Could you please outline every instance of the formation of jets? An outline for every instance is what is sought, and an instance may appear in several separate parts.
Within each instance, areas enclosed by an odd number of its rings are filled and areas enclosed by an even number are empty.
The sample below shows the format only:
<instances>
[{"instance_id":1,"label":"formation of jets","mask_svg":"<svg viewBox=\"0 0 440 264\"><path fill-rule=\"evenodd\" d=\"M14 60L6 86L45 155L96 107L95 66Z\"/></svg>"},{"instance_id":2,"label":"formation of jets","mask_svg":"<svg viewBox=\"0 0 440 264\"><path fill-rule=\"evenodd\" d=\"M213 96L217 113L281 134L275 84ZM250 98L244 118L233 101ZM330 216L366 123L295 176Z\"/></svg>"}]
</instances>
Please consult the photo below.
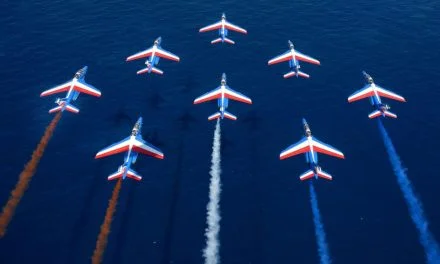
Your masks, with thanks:
<instances>
[{"instance_id":1,"label":"formation of jets","mask_svg":"<svg viewBox=\"0 0 440 264\"><path fill-rule=\"evenodd\" d=\"M136 123L129 137L98 152L95 158L100 158L124 152L126 153L123 163L116 172L108 176L108 180L130 178L141 181L141 176L130 167L137 159L138 153L149 155L159 159L165 158L163 152L142 139L141 131L142 117L140 117ZM305 119L303 119L303 124L305 136L299 142L288 147L280 155L281 160L303 153L310 168L300 176L300 180L306 180L314 177L332 180L332 176L321 169L318 163L318 153L324 154L344 159L344 154L335 148L318 140L312 136L310 128ZM65 98L57 98L55 102L58 106L49 110L49 114L66 110L73 113L78 113L79 109L70 103L76 100L81 92L92 96L101 97L101 92L91 85L86 83L84 79L88 68L86 66L76 72L72 80L45 91L41 93L41 97L63 92L68 92ZM402 102L406 101L404 97L383 88L374 83L373 78L363 70L363 75L368 83L360 90L348 97L348 102L351 103L368 97L375 110L368 116L369 118L386 117L396 118L397 115L389 111L390 107L382 102L381 97L384 97ZM227 111L229 100L233 100L252 105L252 100L245 95L233 90L227 85L226 74L223 73L219 87L196 98L193 104L197 104L217 99L218 112L209 116L208 120L224 119L237 120L236 116ZM137 71L137 74L150 73L163 74L164 72L156 67L159 62L160 58L179 62L181 58L161 47L162 38L158 37L151 47L127 57L125 61L130 61L145 58L145 68ZM320 65L320 61L310 56L304 54L295 49L293 43L288 39L289 50L269 60L267 65L272 65L288 61L291 70L282 76L285 78L296 77L310 78L308 74L301 71L299 61ZM212 40L211 44L220 43L236 44L228 36L229 30L247 35L247 30L226 20L226 16L223 12L220 21L202 28L198 32L206 32L218 29L219 38Z\"/></svg>"}]
</instances>

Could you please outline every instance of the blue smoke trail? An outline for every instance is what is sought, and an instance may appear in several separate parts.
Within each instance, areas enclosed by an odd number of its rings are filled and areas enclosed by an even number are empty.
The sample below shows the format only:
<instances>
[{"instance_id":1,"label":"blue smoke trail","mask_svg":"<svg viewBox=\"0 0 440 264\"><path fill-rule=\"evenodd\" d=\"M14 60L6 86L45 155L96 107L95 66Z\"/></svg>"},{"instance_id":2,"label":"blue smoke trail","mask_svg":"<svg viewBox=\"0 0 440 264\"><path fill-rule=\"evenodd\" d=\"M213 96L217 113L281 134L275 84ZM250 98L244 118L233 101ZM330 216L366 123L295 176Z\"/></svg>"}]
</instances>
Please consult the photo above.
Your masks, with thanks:
<instances>
[{"instance_id":1,"label":"blue smoke trail","mask_svg":"<svg viewBox=\"0 0 440 264\"><path fill-rule=\"evenodd\" d=\"M440 263L439 246L428 229L428 222L424 215L421 203L417 198L415 194L410 181L407 176L390 138L383 125L380 119L378 119L378 126L383 138L386 149L395 174L397 178L400 188L402 191L412 219L419 232L419 236L420 242L424 248L428 264L436 264Z\"/></svg>"},{"instance_id":2,"label":"blue smoke trail","mask_svg":"<svg viewBox=\"0 0 440 264\"><path fill-rule=\"evenodd\" d=\"M320 258L320 263L323 264L330 264L331 262L329 255L327 242L326 241L326 236L321 219L320 213L317 200L317 197L312 181L310 181L310 198L312 209L313 215L313 219L315 226L315 233L317 241L318 251Z\"/></svg>"}]
</instances>

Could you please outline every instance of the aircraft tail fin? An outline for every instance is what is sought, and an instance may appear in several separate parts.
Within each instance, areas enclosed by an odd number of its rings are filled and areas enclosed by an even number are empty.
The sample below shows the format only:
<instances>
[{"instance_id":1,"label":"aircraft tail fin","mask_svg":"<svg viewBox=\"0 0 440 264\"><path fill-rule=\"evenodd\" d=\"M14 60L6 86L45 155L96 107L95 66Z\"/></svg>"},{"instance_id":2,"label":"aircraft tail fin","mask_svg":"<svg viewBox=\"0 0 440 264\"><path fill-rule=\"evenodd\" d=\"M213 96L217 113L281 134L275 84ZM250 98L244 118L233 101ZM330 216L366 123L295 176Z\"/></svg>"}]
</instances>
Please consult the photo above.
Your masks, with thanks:
<instances>
[{"instance_id":1,"label":"aircraft tail fin","mask_svg":"<svg viewBox=\"0 0 440 264\"><path fill-rule=\"evenodd\" d=\"M73 113L78 113L79 111L80 110L76 107L70 104L66 103L65 105L60 105L56 107L49 110L49 113L53 113L66 110Z\"/></svg>"},{"instance_id":2,"label":"aircraft tail fin","mask_svg":"<svg viewBox=\"0 0 440 264\"><path fill-rule=\"evenodd\" d=\"M295 76L299 77L308 78L311 76L301 71L298 71L298 73L295 71L291 71L283 75L284 78L289 78Z\"/></svg>"},{"instance_id":3,"label":"aircraft tail fin","mask_svg":"<svg viewBox=\"0 0 440 264\"><path fill-rule=\"evenodd\" d=\"M151 72L154 73L161 75L163 75L163 71L153 66L152 68L151 66ZM138 71L137 72L138 76L140 74L148 73L150 68L148 67L145 68Z\"/></svg>"}]
</instances>

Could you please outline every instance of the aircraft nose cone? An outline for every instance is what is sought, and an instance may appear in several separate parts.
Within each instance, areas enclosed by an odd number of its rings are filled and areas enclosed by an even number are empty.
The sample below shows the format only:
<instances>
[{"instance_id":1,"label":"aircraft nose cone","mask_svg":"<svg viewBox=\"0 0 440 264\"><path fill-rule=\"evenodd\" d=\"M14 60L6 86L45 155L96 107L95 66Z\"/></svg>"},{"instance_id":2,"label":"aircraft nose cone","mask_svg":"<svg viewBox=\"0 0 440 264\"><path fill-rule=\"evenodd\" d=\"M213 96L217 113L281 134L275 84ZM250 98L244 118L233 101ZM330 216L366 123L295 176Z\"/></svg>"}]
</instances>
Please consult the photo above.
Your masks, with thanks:
<instances>
[{"instance_id":1,"label":"aircraft nose cone","mask_svg":"<svg viewBox=\"0 0 440 264\"><path fill-rule=\"evenodd\" d=\"M302 121L303 125L306 125L307 123L306 119L304 118L302 118Z\"/></svg>"}]
</instances>

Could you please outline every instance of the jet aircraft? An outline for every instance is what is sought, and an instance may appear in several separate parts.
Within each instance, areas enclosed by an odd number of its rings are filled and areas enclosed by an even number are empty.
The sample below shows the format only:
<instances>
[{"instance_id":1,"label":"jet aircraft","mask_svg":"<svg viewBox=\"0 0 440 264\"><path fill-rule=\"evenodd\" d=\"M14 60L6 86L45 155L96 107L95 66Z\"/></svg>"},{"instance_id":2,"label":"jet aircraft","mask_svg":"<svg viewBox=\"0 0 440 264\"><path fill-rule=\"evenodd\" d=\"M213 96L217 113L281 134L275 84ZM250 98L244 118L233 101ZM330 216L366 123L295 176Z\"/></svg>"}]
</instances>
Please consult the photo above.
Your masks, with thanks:
<instances>
[{"instance_id":1,"label":"jet aircraft","mask_svg":"<svg viewBox=\"0 0 440 264\"><path fill-rule=\"evenodd\" d=\"M220 42L224 43L225 42L231 44L235 44L235 42L227 37L228 35L228 30L230 30L245 34L248 32L244 29L227 21L225 13L223 13L220 21L202 28L198 31L201 32L206 32L218 29L219 31L219 38L215 39L216 40L211 41L211 44L219 43Z\"/></svg>"},{"instance_id":2,"label":"jet aircraft","mask_svg":"<svg viewBox=\"0 0 440 264\"><path fill-rule=\"evenodd\" d=\"M154 41L153 46L143 51L137 53L128 57L127 57L126 61L130 61L142 58L147 58L145 63L147 67L136 72L138 73L136 74L151 73L151 72L162 75L163 71L155 67L159 62L160 58L162 58L179 62L180 58L176 55L168 51L164 50L161 46L162 39L163 38L159 37Z\"/></svg>"},{"instance_id":3,"label":"jet aircraft","mask_svg":"<svg viewBox=\"0 0 440 264\"><path fill-rule=\"evenodd\" d=\"M343 153L335 148L327 144L320 141L312 136L311 130L308 124L304 118L302 119L305 136L297 143L290 146L284 150L280 154L280 160L281 160L300 154L305 153L306 161L309 165L310 169L300 175L300 180L306 180L312 178L314 175L316 179L319 177L329 180L332 180L332 176L326 172L322 170L318 163L318 153L320 153L332 156L343 159L345 158Z\"/></svg>"},{"instance_id":4,"label":"jet aircraft","mask_svg":"<svg viewBox=\"0 0 440 264\"><path fill-rule=\"evenodd\" d=\"M308 78L311 76L301 71L300 72L300 67L299 60L313 64L320 65L320 61L309 56L301 53L295 49L293 44L289 39L288 43L289 47L288 51L280 55L275 57L268 61L268 65L271 65L286 61L289 61L290 72L287 73L283 75L284 78L288 78L294 76L299 76L304 78Z\"/></svg>"},{"instance_id":5,"label":"jet aircraft","mask_svg":"<svg viewBox=\"0 0 440 264\"><path fill-rule=\"evenodd\" d=\"M368 115L369 119L375 118L381 116L385 117L386 116L393 118L397 118L397 115L387 110L391 109L388 104L383 104L381 100L381 96L402 102L406 102L405 98L397 94L383 88L374 83L374 81L372 77L364 71L362 73L368 83L360 90L356 92L347 98L349 103L369 97L371 104L377 109Z\"/></svg>"},{"instance_id":6,"label":"jet aircraft","mask_svg":"<svg viewBox=\"0 0 440 264\"><path fill-rule=\"evenodd\" d=\"M133 128L130 136L119 142L111 145L103 149L97 153L95 157L96 159L105 157L123 152L127 152L124 159L124 163L120 166L116 172L108 176L108 180L111 180L121 178L124 180L127 177L139 181L143 178L138 173L129 167L133 164L136 162L139 153L152 156L159 159L163 159L164 155L161 150L160 150L142 139L141 131L142 123L142 117L139 117Z\"/></svg>"},{"instance_id":7,"label":"jet aircraft","mask_svg":"<svg viewBox=\"0 0 440 264\"><path fill-rule=\"evenodd\" d=\"M194 104L198 104L204 102L210 101L211 100L218 99L219 112L215 113L207 118L210 120L214 120L219 118L223 119L225 117L232 120L236 120L237 118L236 116L226 111L228 104L229 99L238 101L249 104L252 104L252 100L248 97L240 93L233 90L227 85L226 79L226 75L224 72L222 75L221 83L219 87L209 92L202 95L194 100Z\"/></svg>"},{"instance_id":8,"label":"jet aircraft","mask_svg":"<svg viewBox=\"0 0 440 264\"><path fill-rule=\"evenodd\" d=\"M67 92L66 97L62 98L56 98L55 102L58 106L49 110L49 113L52 113L66 110L73 113L78 113L79 109L71 104L71 101L75 101L78 97L80 93L83 93L98 97L101 97L101 92L97 89L91 85L86 83L84 79L87 72L88 67L86 66L76 72L72 80L45 91L40 94L40 98L41 97L63 92Z\"/></svg>"}]
</instances>

